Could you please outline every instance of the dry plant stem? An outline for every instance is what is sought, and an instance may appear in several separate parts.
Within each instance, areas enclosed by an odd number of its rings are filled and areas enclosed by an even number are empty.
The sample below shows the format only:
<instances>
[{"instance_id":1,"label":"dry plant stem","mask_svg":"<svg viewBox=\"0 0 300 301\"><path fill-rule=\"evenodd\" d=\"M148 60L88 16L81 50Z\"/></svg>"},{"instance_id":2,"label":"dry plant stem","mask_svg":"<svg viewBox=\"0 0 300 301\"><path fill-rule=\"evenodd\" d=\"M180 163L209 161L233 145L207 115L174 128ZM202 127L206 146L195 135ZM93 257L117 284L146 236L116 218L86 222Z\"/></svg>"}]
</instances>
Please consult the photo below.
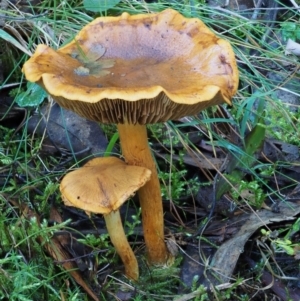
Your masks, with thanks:
<instances>
[{"instance_id":1,"label":"dry plant stem","mask_svg":"<svg viewBox=\"0 0 300 301\"><path fill-rule=\"evenodd\" d=\"M115 248L123 263L125 267L125 275L129 278L133 280L137 281L139 277L139 269L137 260L129 244L126 236L124 230L121 219L119 210L103 216L104 217L106 224L107 229L110 236L111 241Z\"/></svg>"},{"instance_id":2,"label":"dry plant stem","mask_svg":"<svg viewBox=\"0 0 300 301\"><path fill-rule=\"evenodd\" d=\"M151 170L152 174L150 179L144 186L140 188L138 192L142 214L143 231L147 250L147 255L149 263L155 265L162 265L166 264L168 258L168 254L164 239L164 233L163 210L160 186L155 162L148 144L146 125L118 124L119 133L122 151L123 154L127 163L132 165L145 167Z\"/></svg>"}]
</instances>

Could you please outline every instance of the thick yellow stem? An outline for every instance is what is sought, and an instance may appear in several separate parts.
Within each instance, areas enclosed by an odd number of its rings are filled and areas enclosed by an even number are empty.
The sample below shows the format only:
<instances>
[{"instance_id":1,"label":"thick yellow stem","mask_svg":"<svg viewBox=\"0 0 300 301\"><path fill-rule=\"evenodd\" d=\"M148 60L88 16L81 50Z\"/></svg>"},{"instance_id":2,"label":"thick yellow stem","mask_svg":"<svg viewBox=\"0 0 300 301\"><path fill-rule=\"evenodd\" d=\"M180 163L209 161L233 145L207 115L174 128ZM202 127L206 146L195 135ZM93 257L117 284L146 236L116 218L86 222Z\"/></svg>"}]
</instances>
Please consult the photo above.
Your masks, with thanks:
<instances>
[{"instance_id":1,"label":"thick yellow stem","mask_svg":"<svg viewBox=\"0 0 300 301\"><path fill-rule=\"evenodd\" d=\"M147 130L145 125L119 124L118 127L122 151L123 154L127 163L131 165L142 166L150 169L152 173L149 181L144 186L140 188L138 192L142 213L142 218L144 237L147 250L148 261L154 265L161 265L166 264L168 255L167 249L164 240L164 233L163 210L160 186L155 162L152 156L148 143L147 134Z\"/></svg>"},{"instance_id":2,"label":"thick yellow stem","mask_svg":"<svg viewBox=\"0 0 300 301\"><path fill-rule=\"evenodd\" d=\"M105 220L108 233L109 233L111 241L121 259L124 264L125 270L125 275L129 278L133 280L137 281L139 277L139 272L138 263L136 258L128 242L127 238L125 234L120 215L119 210L104 215Z\"/></svg>"}]
</instances>

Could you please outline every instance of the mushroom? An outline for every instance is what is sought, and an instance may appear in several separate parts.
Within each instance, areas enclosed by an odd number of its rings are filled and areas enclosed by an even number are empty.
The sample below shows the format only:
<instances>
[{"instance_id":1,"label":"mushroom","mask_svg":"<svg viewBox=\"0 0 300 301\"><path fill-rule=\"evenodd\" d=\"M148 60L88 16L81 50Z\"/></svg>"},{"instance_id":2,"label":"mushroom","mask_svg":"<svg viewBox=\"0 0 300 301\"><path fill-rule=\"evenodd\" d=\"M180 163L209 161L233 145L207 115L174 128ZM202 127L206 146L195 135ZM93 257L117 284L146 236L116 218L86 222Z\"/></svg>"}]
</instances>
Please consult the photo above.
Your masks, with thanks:
<instances>
[{"instance_id":1,"label":"mushroom","mask_svg":"<svg viewBox=\"0 0 300 301\"><path fill-rule=\"evenodd\" d=\"M24 65L23 70L28 81L39 83L63 107L74 111L80 115L92 120L103 123L115 123L118 127L122 151L126 161L131 165L144 166L152 171L151 179L138 191L141 208L145 242L148 254L148 261L153 264L165 264L168 258L168 253L164 240L163 208L159 181L155 164L148 143L146 125L197 114L202 110L210 106L225 103L231 104L231 99L238 87L238 71L233 50L228 42L218 37L197 18L188 19L172 9L168 9L159 13L134 15L125 13L117 17L100 17L84 27L72 41L56 51L45 45L39 45L35 53Z\"/></svg>"},{"instance_id":2,"label":"mushroom","mask_svg":"<svg viewBox=\"0 0 300 301\"><path fill-rule=\"evenodd\" d=\"M112 243L123 262L125 267L125 273L127 277L134 280L138 280L139 272L137 260L128 242L123 228L119 210L120 206L135 192L149 180L151 175L151 171L143 167L127 165L125 162L115 157L98 157L91 160L82 167L67 174L61 182L60 189L65 205L80 208L88 213L98 213L103 214L108 232Z\"/></svg>"}]
</instances>

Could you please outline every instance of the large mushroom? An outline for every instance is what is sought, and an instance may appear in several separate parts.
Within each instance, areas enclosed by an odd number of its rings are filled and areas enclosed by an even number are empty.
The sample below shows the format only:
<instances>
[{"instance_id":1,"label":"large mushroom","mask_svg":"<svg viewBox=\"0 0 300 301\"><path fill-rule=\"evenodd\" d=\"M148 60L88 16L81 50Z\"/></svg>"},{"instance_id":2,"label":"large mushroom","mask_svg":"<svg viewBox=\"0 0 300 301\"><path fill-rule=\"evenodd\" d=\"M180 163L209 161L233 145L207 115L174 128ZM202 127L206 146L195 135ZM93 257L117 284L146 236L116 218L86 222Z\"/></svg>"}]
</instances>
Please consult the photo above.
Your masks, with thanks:
<instances>
[{"instance_id":1,"label":"large mushroom","mask_svg":"<svg viewBox=\"0 0 300 301\"><path fill-rule=\"evenodd\" d=\"M151 171L144 167L127 165L124 161L114 157L99 157L91 160L82 167L67 174L61 182L60 189L64 203L68 206L72 206L83 210L88 213L96 213L103 214L111 241L124 264L126 276L134 280L138 280L139 272L137 260L127 240L122 224L119 209L124 202L150 179Z\"/></svg>"},{"instance_id":2,"label":"large mushroom","mask_svg":"<svg viewBox=\"0 0 300 301\"><path fill-rule=\"evenodd\" d=\"M151 180L138 191L142 214L143 227L149 262L153 264L163 264L167 262L168 254L164 241L163 211L160 186L156 168L148 143L146 124L156 123L196 114L207 107L225 102L229 104L238 87L238 72L233 50L228 42L215 35L203 22L196 18L188 19L172 9L168 9L159 13L151 14L130 15L125 13L118 17L102 17L96 19L81 30L72 42L55 51L46 45L39 45L35 53L24 65L23 70L27 79L44 87L62 107L72 110L89 119L103 123L116 123L118 127L122 152L128 164L144 166L152 171Z\"/></svg>"}]
</instances>

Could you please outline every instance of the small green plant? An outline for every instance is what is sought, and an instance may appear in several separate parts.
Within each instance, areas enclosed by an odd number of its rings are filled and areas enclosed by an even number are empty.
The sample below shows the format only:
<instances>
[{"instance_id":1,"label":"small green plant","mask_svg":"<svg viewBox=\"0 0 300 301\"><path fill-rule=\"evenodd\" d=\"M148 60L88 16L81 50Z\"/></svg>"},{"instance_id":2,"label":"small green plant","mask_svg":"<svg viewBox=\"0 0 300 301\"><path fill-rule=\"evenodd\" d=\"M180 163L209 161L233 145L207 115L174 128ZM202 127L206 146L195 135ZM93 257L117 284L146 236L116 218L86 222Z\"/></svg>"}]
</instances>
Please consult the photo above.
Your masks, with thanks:
<instances>
[{"instance_id":1,"label":"small green plant","mask_svg":"<svg viewBox=\"0 0 300 301\"><path fill-rule=\"evenodd\" d=\"M141 276L139 282L136 287L138 292L136 295L134 300L144 300L146 301L161 300L163 296L167 296L171 299L177 291L180 284L182 284L179 277L180 269L180 265L182 261L182 257L178 256L173 264L173 265L163 268L150 268L143 262L140 267L141 269ZM166 299L166 297L163 298Z\"/></svg>"},{"instance_id":2,"label":"small green plant","mask_svg":"<svg viewBox=\"0 0 300 301\"><path fill-rule=\"evenodd\" d=\"M245 301L249 300L249 296L245 295L241 295L237 293L237 290L241 283L242 284L244 280L244 279L240 277L238 277L232 285L231 284L229 288L223 290L219 290L215 293L217 297L216 299L220 301L224 301L229 300L227 301L234 300L241 301Z\"/></svg>"},{"instance_id":3,"label":"small green plant","mask_svg":"<svg viewBox=\"0 0 300 301\"><path fill-rule=\"evenodd\" d=\"M50 182L46 183L46 184L43 195L36 195L36 200L39 201L40 201L39 206L39 211L43 212L47 210L49 206L49 201L54 194L58 191L59 183L55 183L50 180L48 181Z\"/></svg>"},{"instance_id":4,"label":"small green plant","mask_svg":"<svg viewBox=\"0 0 300 301\"><path fill-rule=\"evenodd\" d=\"M185 190L185 183L183 179L187 172L187 170L183 170L177 171L179 170L172 170L174 171L166 172L159 172L159 176L161 180L166 184L162 186L161 191L163 197L165 198L169 198L173 200L179 199L182 195Z\"/></svg>"},{"instance_id":5,"label":"small green plant","mask_svg":"<svg viewBox=\"0 0 300 301\"><path fill-rule=\"evenodd\" d=\"M299 22L291 22L287 21L280 24L281 30L281 32L283 36L285 41L286 41L289 39L291 39L297 42L299 42L300 40L300 26Z\"/></svg>"},{"instance_id":6,"label":"small green plant","mask_svg":"<svg viewBox=\"0 0 300 301\"><path fill-rule=\"evenodd\" d=\"M197 289L192 290L193 294L195 294L195 296L194 301L209 301L209 296L207 292L207 288L202 285L201 285L196 288Z\"/></svg>"},{"instance_id":7,"label":"small green plant","mask_svg":"<svg viewBox=\"0 0 300 301\"><path fill-rule=\"evenodd\" d=\"M170 199L174 201L179 200L182 196L195 195L199 189L199 185L198 180L194 179L187 181L185 178L187 171L186 169L180 170L172 166L171 171L167 172L159 171L159 177L163 183L161 187L161 193L163 198Z\"/></svg>"},{"instance_id":8,"label":"small green plant","mask_svg":"<svg viewBox=\"0 0 300 301\"><path fill-rule=\"evenodd\" d=\"M115 251L112 245L109 238L109 234L105 233L97 236L93 234L88 234L83 238L76 239L79 240L77 241L91 248L94 252L95 256L95 260L97 264L97 266L99 265L111 263L112 259L114 256ZM97 251L101 250L101 252ZM105 249L105 253L103 252Z\"/></svg>"},{"instance_id":9,"label":"small green plant","mask_svg":"<svg viewBox=\"0 0 300 301\"><path fill-rule=\"evenodd\" d=\"M268 112L269 124L266 125L267 134L272 137L280 141L281 141L298 146L300 146L300 142L299 138L300 134L299 126L300 122L300 111L292 111L284 105L279 103L277 107L269 107Z\"/></svg>"},{"instance_id":10,"label":"small green plant","mask_svg":"<svg viewBox=\"0 0 300 301\"><path fill-rule=\"evenodd\" d=\"M97 236L96 236L93 234L88 234L83 238L81 238L77 239L77 241L92 248L94 248L105 249L110 248L109 235L107 234L108 233Z\"/></svg>"},{"instance_id":11,"label":"small green plant","mask_svg":"<svg viewBox=\"0 0 300 301\"><path fill-rule=\"evenodd\" d=\"M19 255L15 251L11 251L4 259L0 259L0 296L1 300L8 298L10 300L17 301L21 300L23 301L42 300L40 299L49 300L60 300L59 292L52 283L51 278L55 275L53 274L54 268L53 264L49 259L47 265L38 259L33 259L28 262L23 256Z\"/></svg>"},{"instance_id":12,"label":"small green plant","mask_svg":"<svg viewBox=\"0 0 300 301\"><path fill-rule=\"evenodd\" d=\"M300 231L300 218L298 218L289 228L285 228L274 231L267 230L265 229L261 229L261 233L263 236L262 240L265 241L269 241L271 244L272 248L275 253L281 253L283 252L291 256L295 256L296 258L300 258L300 243L298 242L292 242L292 236L296 233ZM280 237L282 233L283 233L286 232L286 234L282 237Z\"/></svg>"},{"instance_id":13,"label":"small green plant","mask_svg":"<svg viewBox=\"0 0 300 301\"><path fill-rule=\"evenodd\" d=\"M233 199L238 203L239 203L240 197L250 205L257 209L260 209L266 198L266 195L261 187L261 185L256 180L252 181L247 181L241 180L236 188L231 191Z\"/></svg>"},{"instance_id":14,"label":"small green plant","mask_svg":"<svg viewBox=\"0 0 300 301\"><path fill-rule=\"evenodd\" d=\"M125 222L126 232L128 236L131 235L133 235L135 232L135 228L141 224L141 210L140 207L136 215L132 215L131 217L131 221L130 223L127 219Z\"/></svg>"},{"instance_id":15,"label":"small green plant","mask_svg":"<svg viewBox=\"0 0 300 301\"><path fill-rule=\"evenodd\" d=\"M44 245L48 243L54 232L64 227L65 224L49 227L45 219L40 225L35 217L29 219L16 215L16 210L6 206L4 197L2 195L0 206L1 210L0 221L0 299L19 300L25 301L34 300L47 300L56 301L60 300L59 290L64 287L65 283L66 272L57 269L51 257L45 256Z\"/></svg>"}]
</instances>

